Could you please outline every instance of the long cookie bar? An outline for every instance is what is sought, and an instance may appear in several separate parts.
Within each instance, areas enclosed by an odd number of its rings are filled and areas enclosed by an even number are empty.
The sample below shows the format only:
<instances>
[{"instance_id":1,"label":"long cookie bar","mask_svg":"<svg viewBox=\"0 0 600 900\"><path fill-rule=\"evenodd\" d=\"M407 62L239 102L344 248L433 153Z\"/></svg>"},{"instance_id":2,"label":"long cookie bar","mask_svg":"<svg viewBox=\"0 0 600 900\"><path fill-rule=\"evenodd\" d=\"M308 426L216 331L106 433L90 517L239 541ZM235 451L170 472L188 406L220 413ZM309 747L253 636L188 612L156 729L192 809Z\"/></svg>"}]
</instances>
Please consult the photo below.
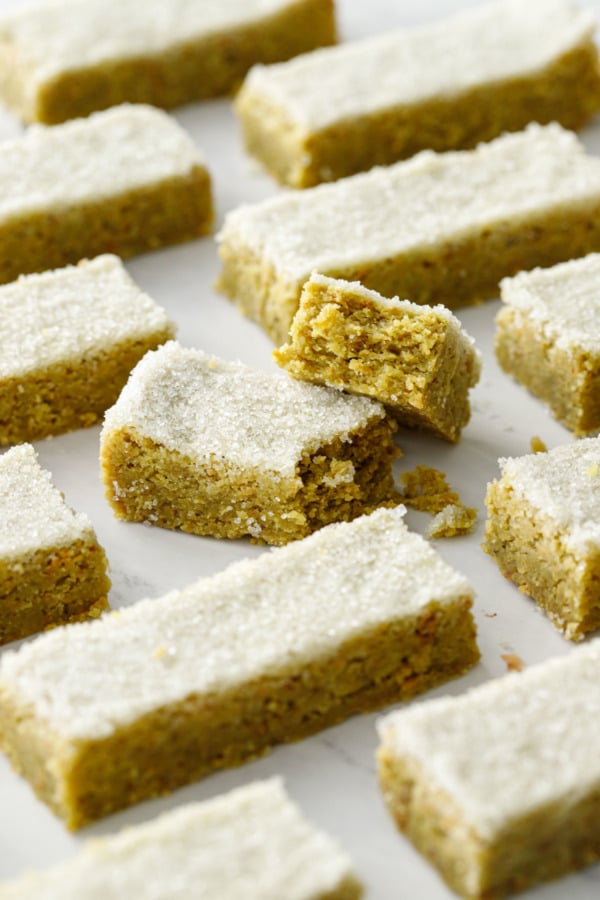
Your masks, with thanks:
<instances>
[{"instance_id":1,"label":"long cookie bar","mask_svg":"<svg viewBox=\"0 0 600 900\"><path fill-rule=\"evenodd\" d=\"M281 181L296 187L306 187L353 174L379 164L389 164L427 148L440 151L470 147L508 131L519 130L532 120L542 123L557 121L570 128L579 128L600 108L600 79L597 50L593 40L595 17L588 11L578 10L565 0L500 0L435 23L315 52L279 65L253 67L236 101L247 148Z\"/></svg>"},{"instance_id":2,"label":"long cookie bar","mask_svg":"<svg viewBox=\"0 0 600 900\"><path fill-rule=\"evenodd\" d=\"M253 63L275 62L335 41L333 0L167 0L60 0L54 0L0 17L0 98L25 120L54 124L126 101L148 103L165 108L230 92L237 86Z\"/></svg>"},{"instance_id":3,"label":"long cookie bar","mask_svg":"<svg viewBox=\"0 0 600 900\"><path fill-rule=\"evenodd\" d=\"M358 900L363 893L349 858L332 838L309 823L289 797L279 779L252 783L202 803L194 803L165 813L149 822L125 829L118 834L87 842L77 856L44 872L30 873L0 885L0 900L122 900L126 898L186 898L232 900L263 900L282 896L289 900Z\"/></svg>"},{"instance_id":4,"label":"long cookie bar","mask_svg":"<svg viewBox=\"0 0 600 900\"><path fill-rule=\"evenodd\" d=\"M115 402L133 367L145 353L173 337L174 329L165 312L136 286L117 257L107 255L73 266L37 275L24 276L14 283L0 287L0 445L28 441L93 424Z\"/></svg>"},{"instance_id":5,"label":"long cookie bar","mask_svg":"<svg viewBox=\"0 0 600 900\"><path fill-rule=\"evenodd\" d=\"M597 813L600 784L600 752L598 724L600 717L600 642L596 641L565 656L482 685L459 697L437 699L385 717L380 723L379 776L385 802L401 830L437 869L453 890L470 900L495 900L587 865L600 858L600 827Z\"/></svg>"},{"instance_id":6,"label":"long cookie bar","mask_svg":"<svg viewBox=\"0 0 600 900\"><path fill-rule=\"evenodd\" d=\"M171 342L143 357L114 407L107 412L101 438L102 473L107 498L119 518L232 539L247 535L266 543L279 544L302 537L333 521L349 520L384 503L397 502L390 463L397 454L392 441L393 426L381 404L367 398L347 396L335 390L296 382L284 376L258 372L238 363L229 363Z\"/></svg>"},{"instance_id":7,"label":"long cookie bar","mask_svg":"<svg viewBox=\"0 0 600 900\"><path fill-rule=\"evenodd\" d=\"M484 549L493 557L504 574L535 601L569 639L580 640L589 632L600 626L600 437L583 439L547 452L517 458L500 460L502 476L488 486L486 501L488 516L486 524Z\"/></svg>"},{"instance_id":8,"label":"long cookie bar","mask_svg":"<svg viewBox=\"0 0 600 900\"><path fill-rule=\"evenodd\" d=\"M248 317L261 324L278 345L284 342L298 305L302 287L313 272L358 282L388 297L401 296L417 303L440 304L453 308L497 294L500 279L524 268L547 265L600 248L600 159L587 155L575 135L555 125L531 125L523 132L503 136L472 151L437 154L427 151L407 161L297 193L288 193L231 211L220 234L222 269L219 286Z\"/></svg>"},{"instance_id":9,"label":"long cookie bar","mask_svg":"<svg viewBox=\"0 0 600 900\"><path fill-rule=\"evenodd\" d=\"M34 126L23 137L0 144L0 282L12 281L21 274L52 269L106 252L114 252L123 257L208 234L213 218L210 178L195 144L172 118L161 111L147 106L125 105L53 128Z\"/></svg>"},{"instance_id":10,"label":"long cookie bar","mask_svg":"<svg viewBox=\"0 0 600 900\"><path fill-rule=\"evenodd\" d=\"M23 444L0 455L0 645L19 639L51 626L81 619L97 617L106 606L109 587L106 557L86 516L70 509L52 483L50 473L41 468L31 445Z\"/></svg>"},{"instance_id":11,"label":"long cookie bar","mask_svg":"<svg viewBox=\"0 0 600 900\"><path fill-rule=\"evenodd\" d=\"M496 319L495 353L502 368L549 405L555 417L579 436L600 431L600 254L591 254L584 258L567 262L551 268L522 273L501 283L501 295L504 305Z\"/></svg>"},{"instance_id":12,"label":"long cookie bar","mask_svg":"<svg viewBox=\"0 0 600 900\"><path fill-rule=\"evenodd\" d=\"M314 274L303 288L298 311L293 320L288 343L273 353L276 362L295 378L331 386L372 397L385 404L391 414L401 425L428 430L450 441L457 441L470 416L469 390L477 382L480 372L480 359L471 339L462 329L458 320L444 306L424 307L396 298L389 300L359 284Z\"/></svg>"},{"instance_id":13,"label":"long cookie bar","mask_svg":"<svg viewBox=\"0 0 600 900\"><path fill-rule=\"evenodd\" d=\"M471 608L472 592L465 578L450 568L420 536L407 531L401 511L384 509L349 523L334 524L301 541L230 566L221 573L159 599L143 601L92 623L62 628L2 657L0 664L0 744L40 796L72 828L150 796L163 793L216 769L239 764L279 743L300 739L350 716L417 693L469 669L478 658Z\"/></svg>"}]
</instances>

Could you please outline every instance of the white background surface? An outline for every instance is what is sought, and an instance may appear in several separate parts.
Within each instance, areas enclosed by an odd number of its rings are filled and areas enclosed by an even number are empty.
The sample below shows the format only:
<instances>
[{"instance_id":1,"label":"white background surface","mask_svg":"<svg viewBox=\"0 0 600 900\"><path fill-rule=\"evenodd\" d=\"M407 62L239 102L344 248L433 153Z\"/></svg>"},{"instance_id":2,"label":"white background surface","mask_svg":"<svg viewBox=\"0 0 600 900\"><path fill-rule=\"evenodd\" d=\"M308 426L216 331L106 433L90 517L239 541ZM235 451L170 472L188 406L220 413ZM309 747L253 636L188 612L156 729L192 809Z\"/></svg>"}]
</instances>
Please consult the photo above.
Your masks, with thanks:
<instances>
[{"instance_id":1,"label":"white background surface","mask_svg":"<svg viewBox=\"0 0 600 900\"><path fill-rule=\"evenodd\" d=\"M290 792L310 818L338 838L352 856L370 899L447 900L452 896L435 873L394 828L381 803L375 780L376 715L357 717L304 742L277 748L268 757L235 770L219 773L163 799L143 803L72 836L35 797L27 784L12 774L6 760L0 756L0 879L12 877L26 868L40 868L73 855L85 838L110 833L187 801L207 798L256 778L282 773ZM481 509L479 529L472 536L436 542L439 553L469 577L477 593L476 612L482 660L470 674L425 696L456 693L507 671L501 654L516 653L529 665L573 649L534 606L506 581L480 547L483 528L483 499L487 482L497 475L497 457L529 453L531 436L538 435L550 448L574 439L554 421L541 404L497 370L492 351L493 321L499 303L493 302L459 313L464 325L475 338L484 358L482 380L473 395L473 417L458 447L406 431L397 438L405 456L397 465L398 472L422 462L443 469L465 503ZM109 599L115 608L148 596L156 596L221 569L231 561L263 552L249 543L217 541L116 521L103 497L98 471L98 427L37 443L40 460L73 507L89 514L110 561L113 586ZM270 358L271 343L257 327L242 319L230 303L211 289L219 268L215 242L211 238L139 257L126 265L139 284L166 308L177 325L180 342L267 370L276 370ZM228 100L192 105L175 114L203 150L213 175L219 225L226 211L240 203L263 199L279 189L244 156ZM338 0L341 38L348 39L438 17L472 4L443 0ZM538 900L591 900L600 894L599 866L523 895ZM582 135L589 149L600 154L600 122ZM7 115L0 117L0 140L19 133L20 126ZM409 513L409 524L423 532L430 517ZM18 0L0 0L0 11L22 5ZM600 11L600 0L588 4Z\"/></svg>"}]
</instances>

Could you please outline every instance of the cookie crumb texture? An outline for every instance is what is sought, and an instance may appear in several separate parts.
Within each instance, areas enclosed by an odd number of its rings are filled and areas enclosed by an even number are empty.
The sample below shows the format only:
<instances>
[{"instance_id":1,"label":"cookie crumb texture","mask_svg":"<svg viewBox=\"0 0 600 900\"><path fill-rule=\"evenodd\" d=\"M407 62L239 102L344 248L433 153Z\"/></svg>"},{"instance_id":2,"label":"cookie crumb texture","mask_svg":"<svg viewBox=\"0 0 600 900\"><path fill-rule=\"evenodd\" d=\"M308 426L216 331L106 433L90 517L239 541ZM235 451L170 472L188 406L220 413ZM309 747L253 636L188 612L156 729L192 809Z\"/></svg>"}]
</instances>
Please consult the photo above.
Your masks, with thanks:
<instances>
[{"instance_id":1,"label":"cookie crumb texture","mask_svg":"<svg viewBox=\"0 0 600 900\"><path fill-rule=\"evenodd\" d=\"M107 414L101 440L101 463L106 495L118 517L215 537L234 538L250 535L256 541L278 545L300 538L331 522L350 520L381 505L394 505L400 501L393 482L392 463L398 454L393 442L394 424L388 419L382 406L371 399L346 395L332 389L298 383L285 377L264 374L168 343L158 352L148 354L135 370L117 404Z\"/></svg>"}]
</instances>

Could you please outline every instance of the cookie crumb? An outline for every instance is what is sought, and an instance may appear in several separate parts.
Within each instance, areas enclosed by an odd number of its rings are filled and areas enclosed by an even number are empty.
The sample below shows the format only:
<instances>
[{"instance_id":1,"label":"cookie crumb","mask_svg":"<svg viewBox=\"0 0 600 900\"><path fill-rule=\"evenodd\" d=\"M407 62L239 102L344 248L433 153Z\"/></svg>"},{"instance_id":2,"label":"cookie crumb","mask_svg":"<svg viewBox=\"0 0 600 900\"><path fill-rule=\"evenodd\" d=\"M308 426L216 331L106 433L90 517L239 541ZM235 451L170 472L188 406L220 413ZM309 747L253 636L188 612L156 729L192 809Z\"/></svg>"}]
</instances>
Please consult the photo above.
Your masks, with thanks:
<instances>
[{"instance_id":1,"label":"cookie crumb","mask_svg":"<svg viewBox=\"0 0 600 900\"><path fill-rule=\"evenodd\" d=\"M500 655L506 664L508 672L521 671L525 669L526 665L522 658L517 655L513 653L508 653Z\"/></svg>"},{"instance_id":2,"label":"cookie crumb","mask_svg":"<svg viewBox=\"0 0 600 900\"><path fill-rule=\"evenodd\" d=\"M452 537L460 535L464 535L472 532L477 522L477 510L474 508L466 507L459 503L455 503L445 506L434 518L427 529L426 536L429 538Z\"/></svg>"}]
</instances>

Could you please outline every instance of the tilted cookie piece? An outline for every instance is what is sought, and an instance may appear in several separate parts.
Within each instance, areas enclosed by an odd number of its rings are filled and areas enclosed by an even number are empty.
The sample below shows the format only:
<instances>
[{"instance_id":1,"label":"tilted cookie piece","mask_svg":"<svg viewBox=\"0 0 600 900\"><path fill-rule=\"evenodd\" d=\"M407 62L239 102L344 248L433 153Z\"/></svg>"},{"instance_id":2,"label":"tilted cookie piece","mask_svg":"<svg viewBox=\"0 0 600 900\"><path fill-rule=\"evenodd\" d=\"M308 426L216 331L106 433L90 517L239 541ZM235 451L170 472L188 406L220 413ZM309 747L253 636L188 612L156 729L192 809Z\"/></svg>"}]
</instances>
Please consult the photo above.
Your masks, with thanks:
<instances>
[{"instance_id":1,"label":"tilted cookie piece","mask_svg":"<svg viewBox=\"0 0 600 900\"><path fill-rule=\"evenodd\" d=\"M227 215L219 237L222 268L218 287L249 317L260 324L278 344L285 342L303 286L313 272L360 283L388 297L400 296L418 303L439 304L454 308L497 295L500 279L521 269L544 266L600 249L600 159L587 154L575 135L554 124L543 127L533 123L523 132L505 135L474 150L439 154L426 151L407 161L304 191L284 193L256 204L242 206Z\"/></svg>"},{"instance_id":2,"label":"tilted cookie piece","mask_svg":"<svg viewBox=\"0 0 600 900\"><path fill-rule=\"evenodd\" d=\"M480 372L480 357L460 323L446 308L421 306L396 298L388 299L355 283L314 274L303 288L298 311L293 319L288 343L273 353L275 361L295 378L339 388L381 401L400 425L424 429L451 441L458 441L462 430L470 418L469 390L477 382Z\"/></svg>"}]
</instances>

